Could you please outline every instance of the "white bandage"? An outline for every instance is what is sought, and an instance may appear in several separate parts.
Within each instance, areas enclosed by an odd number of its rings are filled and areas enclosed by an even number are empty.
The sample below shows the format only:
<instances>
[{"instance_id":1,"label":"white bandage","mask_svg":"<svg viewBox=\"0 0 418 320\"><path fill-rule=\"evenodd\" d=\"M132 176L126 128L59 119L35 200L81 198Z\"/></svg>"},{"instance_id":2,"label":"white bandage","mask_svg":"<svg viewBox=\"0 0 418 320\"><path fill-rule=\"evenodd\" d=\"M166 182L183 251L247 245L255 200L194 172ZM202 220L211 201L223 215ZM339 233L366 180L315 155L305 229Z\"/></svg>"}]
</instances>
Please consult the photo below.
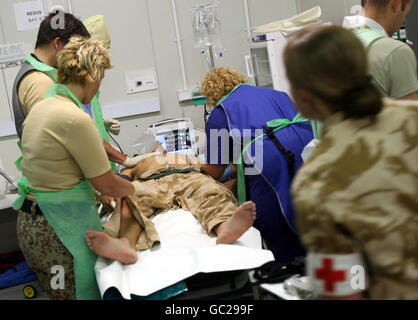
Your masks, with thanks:
<instances>
[{"instance_id":1,"label":"white bandage","mask_svg":"<svg viewBox=\"0 0 418 320\"><path fill-rule=\"evenodd\" d=\"M129 168L133 168L134 167L141 161L159 154L160 153L149 153L149 154L137 156L132 158L128 157L127 158L123 163L123 165Z\"/></svg>"},{"instance_id":2,"label":"white bandage","mask_svg":"<svg viewBox=\"0 0 418 320\"><path fill-rule=\"evenodd\" d=\"M305 147L302 153L302 158L305 164L307 161L315 150L319 144L320 142L320 140L314 139Z\"/></svg>"},{"instance_id":3,"label":"white bandage","mask_svg":"<svg viewBox=\"0 0 418 320\"><path fill-rule=\"evenodd\" d=\"M367 272L361 255L358 253L342 255L332 255L309 253L307 257L307 273L310 279L312 288L316 296L321 297L321 296L336 297L350 296L361 292L367 289L368 285Z\"/></svg>"},{"instance_id":4,"label":"white bandage","mask_svg":"<svg viewBox=\"0 0 418 320\"><path fill-rule=\"evenodd\" d=\"M132 183L135 189L135 193L134 194L138 196L142 196L148 193L143 185L143 184L138 181L137 181L132 182Z\"/></svg>"}]
</instances>

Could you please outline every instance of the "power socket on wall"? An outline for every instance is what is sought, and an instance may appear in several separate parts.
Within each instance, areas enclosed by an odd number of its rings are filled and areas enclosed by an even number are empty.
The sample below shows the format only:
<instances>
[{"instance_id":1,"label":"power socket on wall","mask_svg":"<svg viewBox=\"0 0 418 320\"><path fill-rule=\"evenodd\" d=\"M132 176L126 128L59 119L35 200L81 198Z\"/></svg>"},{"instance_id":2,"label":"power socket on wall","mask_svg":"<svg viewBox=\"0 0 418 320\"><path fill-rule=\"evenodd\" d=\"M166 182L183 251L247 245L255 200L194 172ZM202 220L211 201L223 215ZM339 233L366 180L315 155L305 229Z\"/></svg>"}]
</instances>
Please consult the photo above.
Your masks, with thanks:
<instances>
[{"instance_id":1,"label":"power socket on wall","mask_svg":"<svg viewBox=\"0 0 418 320\"><path fill-rule=\"evenodd\" d=\"M156 73L154 68L136 71L125 72L125 78L127 89L127 94L132 94L140 92L149 91L154 90L158 88L158 84L156 78Z\"/></svg>"}]
</instances>

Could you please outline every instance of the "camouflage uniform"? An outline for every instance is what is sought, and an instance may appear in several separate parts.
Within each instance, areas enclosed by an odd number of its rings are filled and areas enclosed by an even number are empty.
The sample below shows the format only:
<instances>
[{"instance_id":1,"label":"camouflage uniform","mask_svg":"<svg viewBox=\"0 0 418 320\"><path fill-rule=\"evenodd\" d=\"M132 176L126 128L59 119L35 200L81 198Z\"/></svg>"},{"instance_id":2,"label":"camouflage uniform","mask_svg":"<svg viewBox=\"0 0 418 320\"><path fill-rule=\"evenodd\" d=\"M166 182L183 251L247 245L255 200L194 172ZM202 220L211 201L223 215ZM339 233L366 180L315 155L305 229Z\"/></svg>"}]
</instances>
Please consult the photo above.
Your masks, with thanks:
<instances>
[{"instance_id":1,"label":"camouflage uniform","mask_svg":"<svg viewBox=\"0 0 418 320\"><path fill-rule=\"evenodd\" d=\"M136 247L137 250L147 250L160 243L160 239L153 223L149 218L154 215L171 210L175 210L181 208L191 212L200 222L204 231L208 234L216 236L215 229L218 225L229 220L237 209L238 203L233 193L222 184L210 177L201 173L195 172L190 173L174 174L168 175L159 179L154 179L142 182L149 193L143 196L130 196L126 198L129 206L133 215L144 231L140 235ZM106 233L116 238L119 236L120 223L121 217L121 202L118 200L118 204L112 217L108 223L104 226ZM166 167L160 168L143 174L141 178L147 178L155 174L160 174L168 171ZM182 166L177 165L170 169L176 169Z\"/></svg>"},{"instance_id":2,"label":"camouflage uniform","mask_svg":"<svg viewBox=\"0 0 418 320\"><path fill-rule=\"evenodd\" d=\"M369 297L373 299L418 299L418 102L396 102L386 98L384 111L375 118L361 119L343 119L341 114L334 115L324 123L323 140L311 157L295 178L292 188L293 199L297 212L298 223L302 241L309 251L324 254L347 254L360 251L364 256L369 275Z\"/></svg>"},{"instance_id":3,"label":"camouflage uniform","mask_svg":"<svg viewBox=\"0 0 418 320\"><path fill-rule=\"evenodd\" d=\"M17 236L19 245L30 267L37 275L43 291L53 300L75 300L75 284L73 258L69 251L64 247L44 216L34 215L19 211L17 226ZM65 290L54 290L51 286L51 280L56 274L51 273L51 268L57 265L64 267L65 273Z\"/></svg>"}]
</instances>

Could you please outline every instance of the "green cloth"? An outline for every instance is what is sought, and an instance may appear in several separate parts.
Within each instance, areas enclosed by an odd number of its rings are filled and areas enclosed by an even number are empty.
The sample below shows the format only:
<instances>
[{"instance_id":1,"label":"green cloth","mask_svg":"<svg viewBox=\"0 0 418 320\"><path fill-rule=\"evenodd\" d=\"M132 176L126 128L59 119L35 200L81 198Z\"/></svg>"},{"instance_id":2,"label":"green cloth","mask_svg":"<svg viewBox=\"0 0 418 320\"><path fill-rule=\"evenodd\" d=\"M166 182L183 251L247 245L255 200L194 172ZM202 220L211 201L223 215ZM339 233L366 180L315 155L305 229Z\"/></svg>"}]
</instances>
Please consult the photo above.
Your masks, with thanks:
<instances>
[{"instance_id":1,"label":"green cloth","mask_svg":"<svg viewBox=\"0 0 418 320\"><path fill-rule=\"evenodd\" d=\"M102 110L101 106L99 102L100 91L99 91L92 100L91 103L92 111L94 119L95 122L100 134L101 138L109 144L110 144L110 139L105 126L103 119ZM111 166L114 173L117 173L117 168L115 163L111 161L110 162ZM84 111L84 108L81 109Z\"/></svg>"},{"instance_id":2,"label":"green cloth","mask_svg":"<svg viewBox=\"0 0 418 320\"><path fill-rule=\"evenodd\" d=\"M238 194L238 199L240 206L247 201L246 188L245 180L244 157L245 153L252 144L258 140L263 138L267 136L266 133L255 138L249 143L244 147L240 159L240 161L237 166L237 174L238 180L237 184ZM274 128L273 133L274 133L296 123L306 122L310 121L301 116L300 114L297 114L295 118L291 121L287 119L276 119L267 123L268 128Z\"/></svg>"},{"instance_id":3,"label":"green cloth","mask_svg":"<svg viewBox=\"0 0 418 320\"><path fill-rule=\"evenodd\" d=\"M31 189L26 178L19 179L19 197L13 205L14 210L19 210L22 206L28 192L32 192L40 209L60 240L72 255L74 259L74 270L76 286L76 298L79 300L100 300L101 298L95 275L95 265L97 260L97 256L94 252L90 250L85 241L85 235L88 230L103 232L102 225L98 215L95 200L95 193L93 188L88 180L84 180L80 185L73 189L55 192L44 192Z\"/></svg>"},{"instance_id":4,"label":"green cloth","mask_svg":"<svg viewBox=\"0 0 418 320\"><path fill-rule=\"evenodd\" d=\"M57 70L54 68L50 66L39 61L32 56L31 55L27 57L26 57L24 61L29 63L30 64L37 70L44 73L48 74L48 75L56 84L57 80Z\"/></svg>"},{"instance_id":5,"label":"green cloth","mask_svg":"<svg viewBox=\"0 0 418 320\"><path fill-rule=\"evenodd\" d=\"M161 301L170 299L183 293L188 291L187 284L183 281L180 282L156 292L148 296L141 296L131 295L131 299L134 301ZM119 291L119 290L114 287L112 287L105 292L103 296L103 300L125 300Z\"/></svg>"}]
</instances>

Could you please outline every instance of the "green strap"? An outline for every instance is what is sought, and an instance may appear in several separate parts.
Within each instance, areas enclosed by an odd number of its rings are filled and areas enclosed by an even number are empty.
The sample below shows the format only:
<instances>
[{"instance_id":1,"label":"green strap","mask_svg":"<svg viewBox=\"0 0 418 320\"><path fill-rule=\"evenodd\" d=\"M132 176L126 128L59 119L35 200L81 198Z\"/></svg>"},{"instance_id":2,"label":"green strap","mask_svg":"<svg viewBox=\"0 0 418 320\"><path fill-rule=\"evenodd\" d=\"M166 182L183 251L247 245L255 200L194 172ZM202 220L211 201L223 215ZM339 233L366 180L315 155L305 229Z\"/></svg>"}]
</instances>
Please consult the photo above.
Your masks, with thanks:
<instances>
[{"instance_id":1,"label":"green strap","mask_svg":"<svg viewBox=\"0 0 418 320\"><path fill-rule=\"evenodd\" d=\"M105 126L103 118L102 109L99 102L100 91L99 91L92 100L91 103L92 112L95 123L98 129L100 135L102 139L103 140L110 144L110 139ZM114 173L117 173L117 168L115 163L111 161L110 162L111 166Z\"/></svg>"},{"instance_id":2,"label":"green strap","mask_svg":"<svg viewBox=\"0 0 418 320\"><path fill-rule=\"evenodd\" d=\"M366 48L367 48L373 43L377 40L382 38L386 38L387 36L373 29L366 27L368 28L364 28L358 29L353 31L356 36L357 36L364 46Z\"/></svg>"},{"instance_id":3,"label":"green strap","mask_svg":"<svg viewBox=\"0 0 418 320\"><path fill-rule=\"evenodd\" d=\"M24 61L28 62L30 64L37 70L47 74L54 82L55 84L57 81L57 70L54 68L50 66L39 61L33 57L31 56L27 56Z\"/></svg>"},{"instance_id":4,"label":"green strap","mask_svg":"<svg viewBox=\"0 0 418 320\"><path fill-rule=\"evenodd\" d=\"M242 86L246 85L247 86L251 86L248 84L243 83L245 84L241 84L237 86L227 95L220 100L217 104L217 106L219 105L225 100L233 93L236 91Z\"/></svg>"},{"instance_id":5,"label":"green strap","mask_svg":"<svg viewBox=\"0 0 418 320\"><path fill-rule=\"evenodd\" d=\"M319 140L321 139L323 126L322 122L316 121L311 121L312 128L314 136L315 139Z\"/></svg>"},{"instance_id":6,"label":"green strap","mask_svg":"<svg viewBox=\"0 0 418 320\"><path fill-rule=\"evenodd\" d=\"M44 100L54 96L59 95L65 96L71 99L75 103L76 103L79 108L84 111L84 108L82 103L81 102L65 85L57 83L50 88L44 96Z\"/></svg>"},{"instance_id":7,"label":"green strap","mask_svg":"<svg viewBox=\"0 0 418 320\"><path fill-rule=\"evenodd\" d=\"M21 165L23 158L21 155L15 162L15 165L19 172L22 172L22 167ZM22 154L22 147L21 142L22 141L18 140L17 144Z\"/></svg>"},{"instance_id":8,"label":"green strap","mask_svg":"<svg viewBox=\"0 0 418 320\"><path fill-rule=\"evenodd\" d=\"M29 188L29 184L28 181L26 177L23 177L18 180L18 194L19 196L13 204L13 206L12 206L15 211L19 211L23 205L24 202L26 198L26 195L32 190Z\"/></svg>"},{"instance_id":9,"label":"green strap","mask_svg":"<svg viewBox=\"0 0 418 320\"><path fill-rule=\"evenodd\" d=\"M263 138L267 136L266 133L255 138L243 148L241 156L237 165L237 174L238 180L237 184L238 194L238 199L240 206L247 201L246 188L245 180L244 157L245 153L252 144L258 140ZM276 119L267 123L268 128L274 128L273 133L274 133L287 127L294 124L306 122L310 122L299 114L297 114L295 118L291 121L288 119Z\"/></svg>"}]
</instances>

